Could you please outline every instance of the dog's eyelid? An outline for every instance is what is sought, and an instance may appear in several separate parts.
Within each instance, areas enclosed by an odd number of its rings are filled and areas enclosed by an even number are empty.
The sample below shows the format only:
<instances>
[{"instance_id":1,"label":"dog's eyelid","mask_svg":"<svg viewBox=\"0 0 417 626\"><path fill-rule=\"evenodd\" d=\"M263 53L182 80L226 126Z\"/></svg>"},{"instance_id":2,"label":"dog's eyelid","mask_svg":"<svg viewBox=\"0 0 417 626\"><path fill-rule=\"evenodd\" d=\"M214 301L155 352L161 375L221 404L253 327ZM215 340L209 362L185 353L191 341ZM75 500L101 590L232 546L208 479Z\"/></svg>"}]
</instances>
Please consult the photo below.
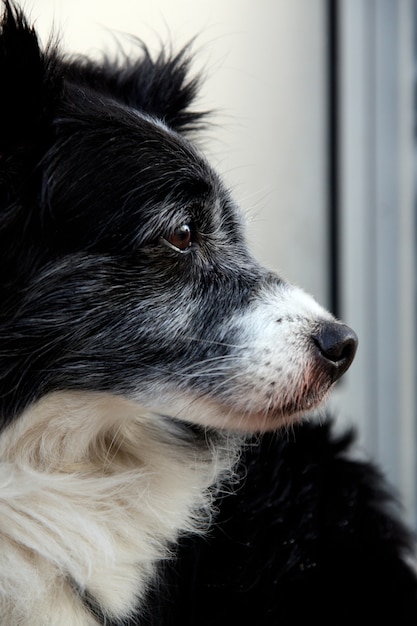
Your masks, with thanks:
<instances>
[{"instance_id":1,"label":"dog's eyelid","mask_svg":"<svg viewBox=\"0 0 417 626\"><path fill-rule=\"evenodd\" d=\"M193 244L191 241L186 248L182 249L172 244L169 240L164 237L160 237L159 239L160 243L164 244L167 247L176 252L181 254L185 254L188 253Z\"/></svg>"}]
</instances>

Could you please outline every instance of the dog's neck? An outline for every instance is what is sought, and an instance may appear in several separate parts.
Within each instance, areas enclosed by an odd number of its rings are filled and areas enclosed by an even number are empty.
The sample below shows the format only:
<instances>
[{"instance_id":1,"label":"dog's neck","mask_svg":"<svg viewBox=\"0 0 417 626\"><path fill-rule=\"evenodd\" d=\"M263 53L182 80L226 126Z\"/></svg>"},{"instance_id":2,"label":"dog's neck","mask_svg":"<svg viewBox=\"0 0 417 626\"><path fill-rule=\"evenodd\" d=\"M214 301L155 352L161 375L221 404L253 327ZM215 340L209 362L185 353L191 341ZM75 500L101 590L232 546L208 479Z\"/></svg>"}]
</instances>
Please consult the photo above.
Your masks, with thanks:
<instances>
[{"instance_id":1,"label":"dog's neck","mask_svg":"<svg viewBox=\"0 0 417 626\"><path fill-rule=\"evenodd\" d=\"M85 594L109 617L124 617L140 603L158 560L167 556L172 545L182 532L204 532L210 522L211 501L214 486L233 467L239 446L237 439L219 435L213 441L208 437L198 440L195 433L181 437L163 427L164 418L147 414L134 403L113 396L72 392L51 394L34 405L2 433L0 440L0 479L3 486L0 504L0 540L4 559L11 559L4 571L9 571L10 606L0 608L2 623L30 623L34 626L51 626L59 623L84 625L98 623L81 599Z\"/></svg>"}]
</instances>

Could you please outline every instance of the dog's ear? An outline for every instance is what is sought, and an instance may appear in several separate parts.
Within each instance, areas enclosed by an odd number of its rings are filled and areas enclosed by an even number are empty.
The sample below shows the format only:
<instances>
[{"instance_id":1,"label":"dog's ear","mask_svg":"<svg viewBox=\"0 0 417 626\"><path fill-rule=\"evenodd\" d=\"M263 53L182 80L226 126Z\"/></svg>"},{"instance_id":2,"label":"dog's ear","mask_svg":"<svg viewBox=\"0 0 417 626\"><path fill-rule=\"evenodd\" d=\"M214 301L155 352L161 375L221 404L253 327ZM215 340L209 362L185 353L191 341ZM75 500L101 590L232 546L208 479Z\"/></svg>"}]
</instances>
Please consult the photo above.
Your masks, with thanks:
<instances>
[{"instance_id":1,"label":"dog's ear","mask_svg":"<svg viewBox=\"0 0 417 626\"><path fill-rule=\"evenodd\" d=\"M135 40L141 52L137 59L132 59L132 55L123 55L116 61L106 58L100 63L86 59L76 59L67 63L65 73L67 79L79 85L83 85L110 96L123 104L160 119L172 129L183 133L200 129L208 112L193 110L199 87L199 76L190 77L190 65L191 61L190 44L175 54L163 49L155 58L143 42Z\"/></svg>"},{"instance_id":2,"label":"dog's ear","mask_svg":"<svg viewBox=\"0 0 417 626\"><path fill-rule=\"evenodd\" d=\"M198 76L190 77L190 46L186 46L178 54L170 54L163 50L156 59L153 59L147 48L143 45L143 56L136 65L129 69L122 83L123 90L133 106L164 121L170 127L178 131L183 132L200 128L207 113L202 111L193 110L200 82Z\"/></svg>"},{"instance_id":3,"label":"dog's ear","mask_svg":"<svg viewBox=\"0 0 417 626\"><path fill-rule=\"evenodd\" d=\"M61 83L55 55L51 45L45 52L41 50L36 32L28 23L22 11L12 2L6 0L0 26L0 162L3 167L15 167L29 158L33 153L38 153L50 132L46 129L50 126L51 113L57 98Z\"/></svg>"}]
</instances>

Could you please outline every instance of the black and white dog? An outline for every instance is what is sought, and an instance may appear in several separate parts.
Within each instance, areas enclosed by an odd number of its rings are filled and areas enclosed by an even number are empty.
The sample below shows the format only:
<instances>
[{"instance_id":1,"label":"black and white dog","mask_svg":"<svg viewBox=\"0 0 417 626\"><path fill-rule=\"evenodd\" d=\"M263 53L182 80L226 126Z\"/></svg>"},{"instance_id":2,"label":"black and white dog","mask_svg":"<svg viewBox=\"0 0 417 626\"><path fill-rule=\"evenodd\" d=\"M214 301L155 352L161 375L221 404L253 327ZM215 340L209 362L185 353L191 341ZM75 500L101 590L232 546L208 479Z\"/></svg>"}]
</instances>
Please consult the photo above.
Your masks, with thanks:
<instances>
[{"instance_id":1,"label":"black and white dog","mask_svg":"<svg viewBox=\"0 0 417 626\"><path fill-rule=\"evenodd\" d=\"M256 262L247 249L239 210L218 176L188 139L204 120L191 107L198 81L188 77L189 51L154 58L139 44L138 58L96 63L83 58L69 59L52 43L41 50L35 31L17 6L5 1L0 38L0 312L0 623L9 626L85 626L126 619L145 603L145 593L159 561L165 558L182 532L202 533L209 526L211 505L220 481L231 473L247 434L280 429L319 405L353 360L357 342L354 332L336 320L300 289L291 286Z\"/></svg>"}]
</instances>

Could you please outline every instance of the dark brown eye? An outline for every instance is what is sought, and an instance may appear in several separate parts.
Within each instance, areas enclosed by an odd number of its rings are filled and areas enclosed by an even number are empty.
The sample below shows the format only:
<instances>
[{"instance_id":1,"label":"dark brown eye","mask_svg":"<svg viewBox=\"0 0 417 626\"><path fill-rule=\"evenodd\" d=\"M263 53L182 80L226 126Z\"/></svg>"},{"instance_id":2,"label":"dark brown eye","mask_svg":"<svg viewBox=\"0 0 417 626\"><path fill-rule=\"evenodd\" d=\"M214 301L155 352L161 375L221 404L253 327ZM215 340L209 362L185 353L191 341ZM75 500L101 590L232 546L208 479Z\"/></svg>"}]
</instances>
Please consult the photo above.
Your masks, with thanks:
<instances>
[{"instance_id":1,"label":"dark brown eye","mask_svg":"<svg viewBox=\"0 0 417 626\"><path fill-rule=\"evenodd\" d=\"M188 224L183 224L176 229L167 237L163 240L171 247L179 251L183 252L192 245L192 227Z\"/></svg>"}]
</instances>

